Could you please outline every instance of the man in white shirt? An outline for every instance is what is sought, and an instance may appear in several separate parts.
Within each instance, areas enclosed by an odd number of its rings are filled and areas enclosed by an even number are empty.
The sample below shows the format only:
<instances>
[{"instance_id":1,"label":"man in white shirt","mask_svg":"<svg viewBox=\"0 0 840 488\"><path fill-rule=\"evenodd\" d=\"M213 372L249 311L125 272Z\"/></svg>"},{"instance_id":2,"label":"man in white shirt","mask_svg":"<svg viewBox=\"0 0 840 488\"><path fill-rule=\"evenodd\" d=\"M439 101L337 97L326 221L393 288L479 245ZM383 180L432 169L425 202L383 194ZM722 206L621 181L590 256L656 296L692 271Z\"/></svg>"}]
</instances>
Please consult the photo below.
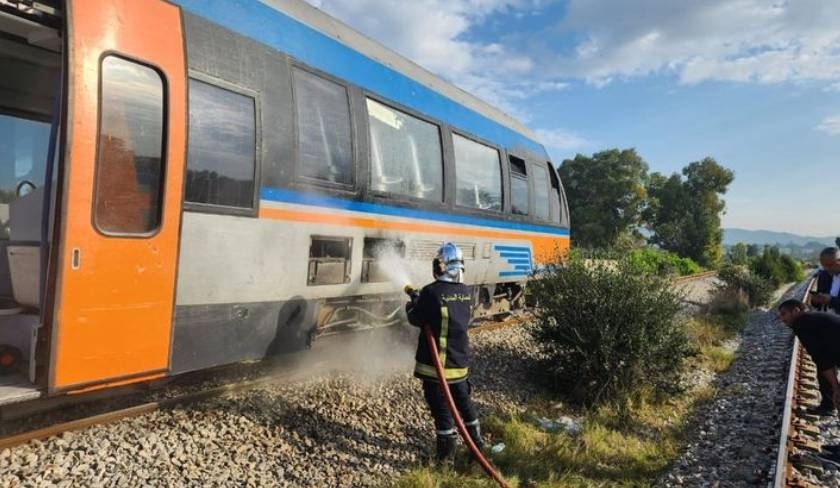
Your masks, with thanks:
<instances>
[{"instance_id":1,"label":"man in white shirt","mask_svg":"<svg viewBox=\"0 0 840 488\"><path fill-rule=\"evenodd\" d=\"M810 303L819 309L826 311L833 311L840 314L840 251L835 247L828 247L821 251L819 258L822 268L817 275L817 286L816 293L811 296Z\"/></svg>"}]
</instances>

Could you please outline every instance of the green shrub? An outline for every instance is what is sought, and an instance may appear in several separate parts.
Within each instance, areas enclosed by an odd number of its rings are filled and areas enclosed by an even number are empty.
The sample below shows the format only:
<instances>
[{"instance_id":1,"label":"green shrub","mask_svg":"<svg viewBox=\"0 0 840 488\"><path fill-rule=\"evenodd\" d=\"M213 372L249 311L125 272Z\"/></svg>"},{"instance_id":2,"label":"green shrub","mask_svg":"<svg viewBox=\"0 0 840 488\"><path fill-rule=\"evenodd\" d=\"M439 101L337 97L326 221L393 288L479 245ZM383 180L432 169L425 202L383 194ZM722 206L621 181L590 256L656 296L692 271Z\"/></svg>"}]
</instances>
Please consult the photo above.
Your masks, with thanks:
<instances>
[{"instance_id":1,"label":"green shrub","mask_svg":"<svg viewBox=\"0 0 840 488\"><path fill-rule=\"evenodd\" d=\"M743 266L727 265L721 268L718 272L718 277L721 282L716 293L731 294L743 293L750 308L768 304L776 287L771 281L753 272L748 268Z\"/></svg>"},{"instance_id":2,"label":"green shrub","mask_svg":"<svg viewBox=\"0 0 840 488\"><path fill-rule=\"evenodd\" d=\"M751 270L756 274L768 280L777 288L785 283L800 281L804 279L804 273L800 264L791 257L787 255L782 255L778 248L769 246L764 248L762 255L754 259L751 264Z\"/></svg>"},{"instance_id":3,"label":"green shrub","mask_svg":"<svg viewBox=\"0 0 840 488\"><path fill-rule=\"evenodd\" d=\"M652 388L662 394L678 391L680 365L690 351L685 329L677 320L681 297L666 279L641 272L627 259L607 265L584 260L573 255L564 265L550 265L542 269L529 284L530 291L540 304L532 332L546 355L545 371L548 377L570 401L585 405L631 399L645 389Z\"/></svg>"},{"instance_id":4,"label":"green shrub","mask_svg":"<svg viewBox=\"0 0 840 488\"><path fill-rule=\"evenodd\" d=\"M733 331L740 330L746 322L749 314L750 306L748 293L742 290L731 287L723 286L717 288L714 292L711 299L706 307L709 316L716 320L728 330ZM769 300L769 294L767 298Z\"/></svg>"},{"instance_id":5,"label":"green shrub","mask_svg":"<svg viewBox=\"0 0 840 488\"><path fill-rule=\"evenodd\" d=\"M781 255L781 266L785 273L786 282L788 283L793 282L798 282L804 280L805 274L800 262L787 255Z\"/></svg>"},{"instance_id":6,"label":"green shrub","mask_svg":"<svg viewBox=\"0 0 840 488\"><path fill-rule=\"evenodd\" d=\"M645 248L641 249L635 249L629 252L629 260L632 265L642 272L664 276L676 274L682 276L693 274L700 272L701 268L697 263L690 258L681 257L671 252L667 251L650 248Z\"/></svg>"}]
</instances>

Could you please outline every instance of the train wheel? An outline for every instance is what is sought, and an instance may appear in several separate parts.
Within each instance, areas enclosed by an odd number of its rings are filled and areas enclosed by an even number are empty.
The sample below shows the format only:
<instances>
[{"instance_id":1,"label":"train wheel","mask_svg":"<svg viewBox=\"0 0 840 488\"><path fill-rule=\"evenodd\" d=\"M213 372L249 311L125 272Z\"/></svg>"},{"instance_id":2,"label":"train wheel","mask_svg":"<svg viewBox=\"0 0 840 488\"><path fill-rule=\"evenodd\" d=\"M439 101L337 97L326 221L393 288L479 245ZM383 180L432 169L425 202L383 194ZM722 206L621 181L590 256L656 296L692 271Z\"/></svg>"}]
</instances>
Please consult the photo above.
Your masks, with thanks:
<instances>
[{"instance_id":1,"label":"train wheel","mask_svg":"<svg viewBox=\"0 0 840 488\"><path fill-rule=\"evenodd\" d=\"M2 344L4 345L0 345L0 374L7 374L16 372L23 358L22 352L18 348L8 345Z\"/></svg>"}]
</instances>

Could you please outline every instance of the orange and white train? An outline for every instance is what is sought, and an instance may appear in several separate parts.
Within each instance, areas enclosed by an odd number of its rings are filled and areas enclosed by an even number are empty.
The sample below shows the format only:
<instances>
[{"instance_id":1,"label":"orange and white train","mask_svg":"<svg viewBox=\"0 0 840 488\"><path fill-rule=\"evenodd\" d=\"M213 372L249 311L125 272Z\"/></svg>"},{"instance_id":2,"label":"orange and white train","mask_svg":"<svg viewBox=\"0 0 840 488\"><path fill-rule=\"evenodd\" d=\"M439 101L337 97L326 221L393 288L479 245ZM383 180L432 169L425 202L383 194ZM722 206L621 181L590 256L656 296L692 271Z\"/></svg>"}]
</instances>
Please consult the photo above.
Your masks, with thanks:
<instances>
[{"instance_id":1,"label":"orange and white train","mask_svg":"<svg viewBox=\"0 0 840 488\"><path fill-rule=\"evenodd\" d=\"M431 279L430 257L443 240L456 242L466 254L466 282L473 287L476 316L522 305L522 286L533 269L569 248L568 208L557 172L533 133L519 122L299 0L0 0L0 297L0 404L122 385L303 348L319 336L355 328L361 323L390 323L399 319L403 280L421 284Z\"/></svg>"}]
</instances>

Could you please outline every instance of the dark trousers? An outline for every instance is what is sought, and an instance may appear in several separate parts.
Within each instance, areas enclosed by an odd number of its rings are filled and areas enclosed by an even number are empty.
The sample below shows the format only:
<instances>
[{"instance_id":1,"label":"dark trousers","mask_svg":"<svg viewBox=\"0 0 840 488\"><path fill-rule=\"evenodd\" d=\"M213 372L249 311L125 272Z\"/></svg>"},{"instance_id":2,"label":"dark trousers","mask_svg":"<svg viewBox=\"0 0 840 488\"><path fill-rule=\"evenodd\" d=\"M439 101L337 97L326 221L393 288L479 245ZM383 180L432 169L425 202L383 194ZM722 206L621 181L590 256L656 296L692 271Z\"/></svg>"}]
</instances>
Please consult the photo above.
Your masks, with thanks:
<instances>
[{"instance_id":1,"label":"dark trousers","mask_svg":"<svg viewBox=\"0 0 840 488\"><path fill-rule=\"evenodd\" d=\"M424 395L433 417L437 433L441 435L453 435L456 431L453 419L449 411L445 397L440 385L436 382L423 380L423 387ZM478 418L475 408L470 398L471 386L467 380L449 384L449 388L456 406L465 424L474 423Z\"/></svg>"},{"instance_id":2,"label":"dark trousers","mask_svg":"<svg viewBox=\"0 0 840 488\"><path fill-rule=\"evenodd\" d=\"M820 407L831 408L836 408L840 406L834 405L833 398L833 389L827 379L819 372L817 372L817 377L821 398ZM837 370L836 367L832 369L833 374L837 375Z\"/></svg>"}]
</instances>

